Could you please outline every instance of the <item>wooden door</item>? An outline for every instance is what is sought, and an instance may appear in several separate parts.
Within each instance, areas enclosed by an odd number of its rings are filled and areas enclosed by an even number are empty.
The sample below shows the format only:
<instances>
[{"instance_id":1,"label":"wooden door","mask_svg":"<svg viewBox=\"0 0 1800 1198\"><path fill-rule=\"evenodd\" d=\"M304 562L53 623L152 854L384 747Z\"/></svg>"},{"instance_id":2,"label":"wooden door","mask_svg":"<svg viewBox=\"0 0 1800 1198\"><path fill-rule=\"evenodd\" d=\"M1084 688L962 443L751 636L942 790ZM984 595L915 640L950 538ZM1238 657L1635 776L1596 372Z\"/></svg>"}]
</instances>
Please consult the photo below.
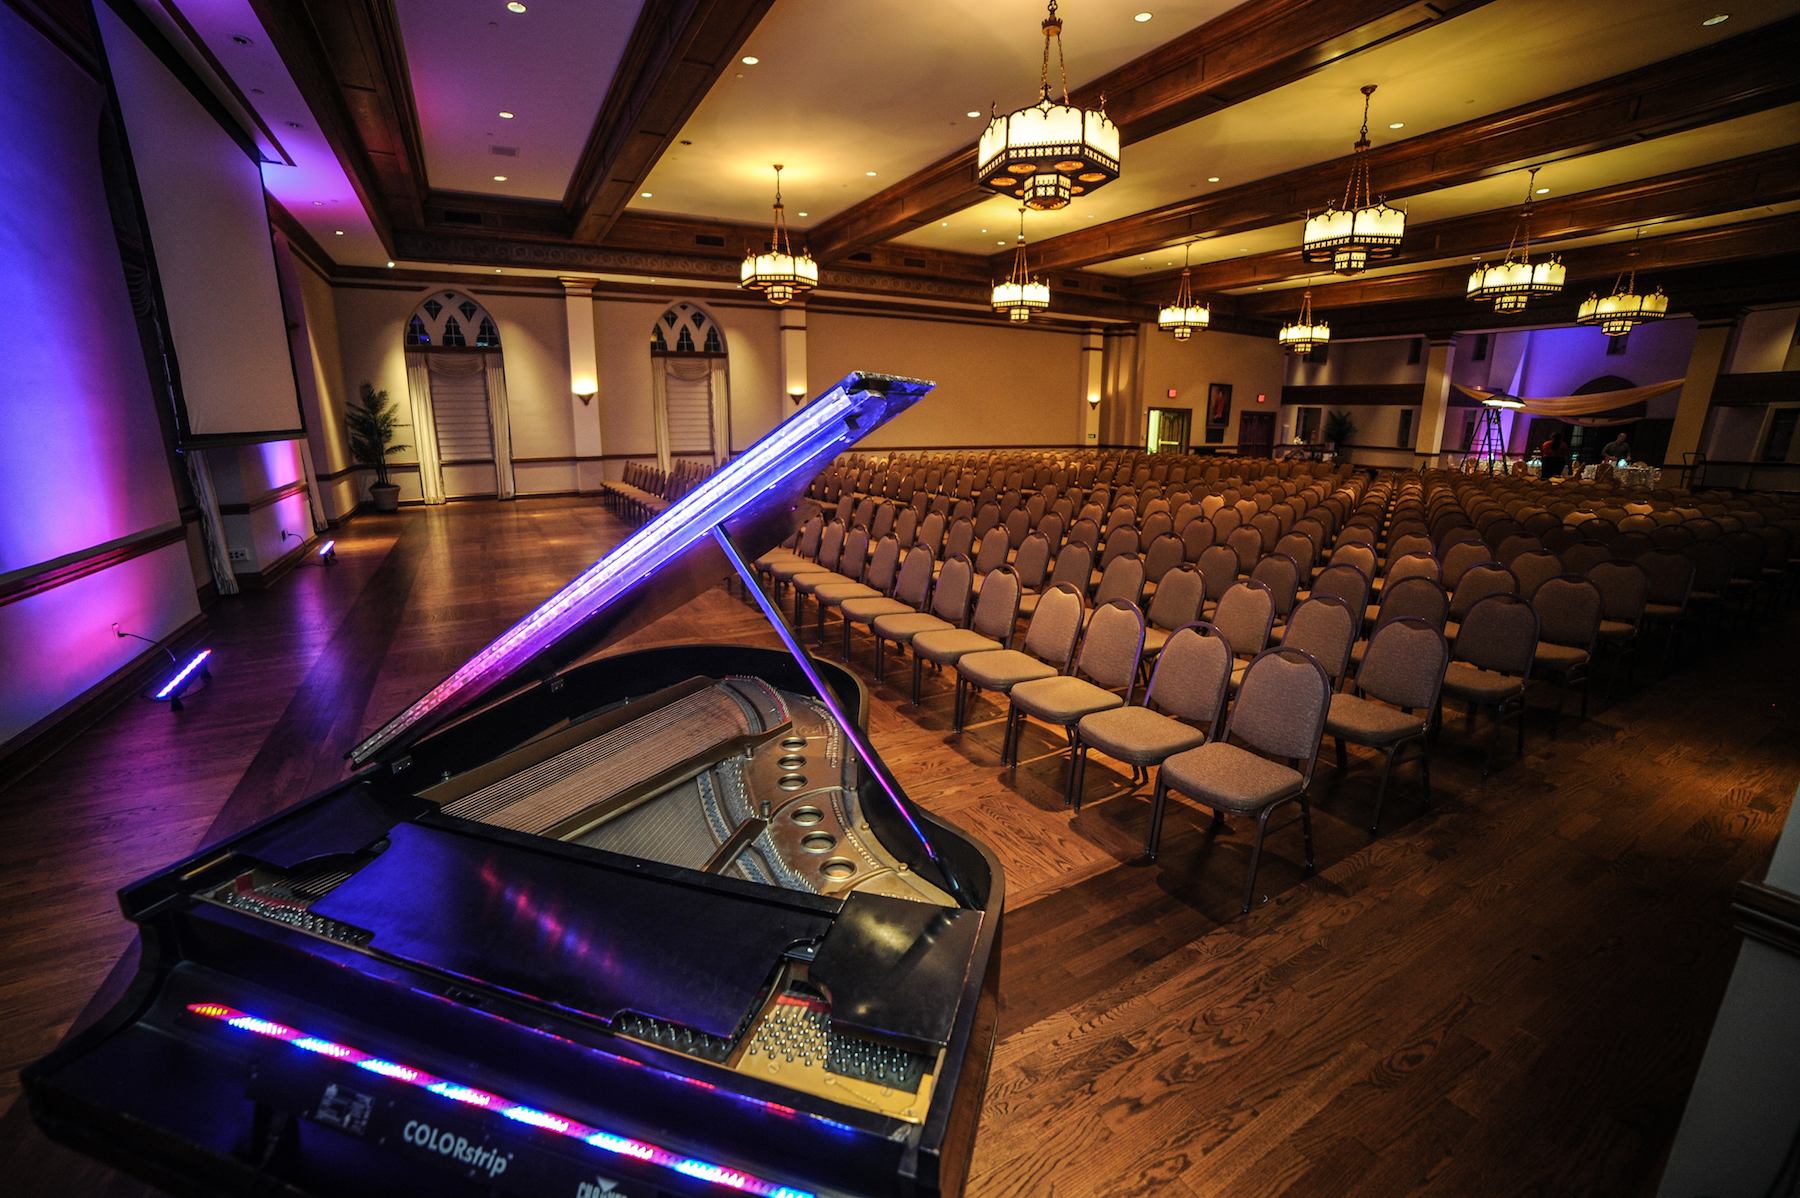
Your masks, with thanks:
<instances>
[{"instance_id":1,"label":"wooden door","mask_svg":"<svg viewBox=\"0 0 1800 1198\"><path fill-rule=\"evenodd\" d=\"M1265 457L1271 455L1275 432L1275 414L1271 412L1245 412L1240 415L1239 450L1241 455Z\"/></svg>"}]
</instances>

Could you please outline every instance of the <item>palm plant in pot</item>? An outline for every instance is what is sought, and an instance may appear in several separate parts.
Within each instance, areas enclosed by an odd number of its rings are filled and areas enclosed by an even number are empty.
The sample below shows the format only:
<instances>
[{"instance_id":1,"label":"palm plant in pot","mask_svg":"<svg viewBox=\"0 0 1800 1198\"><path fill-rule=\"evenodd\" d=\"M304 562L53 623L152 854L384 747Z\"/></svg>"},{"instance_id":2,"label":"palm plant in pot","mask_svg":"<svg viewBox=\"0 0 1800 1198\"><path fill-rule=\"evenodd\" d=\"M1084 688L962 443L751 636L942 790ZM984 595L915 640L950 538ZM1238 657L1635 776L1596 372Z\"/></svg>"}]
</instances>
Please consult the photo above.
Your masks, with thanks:
<instances>
[{"instance_id":1,"label":"palm plant in pot","mask_svg":"<svg viewBox=\"0 0 1800 1198\"><path fill-rule=\"evenodd\" d=\"M1341 453L1352 441L1357 431L1357 427L1350 412L1342 410L1333 410L1326 415L1323 430L1323 438L1335 452Z\"/></svg>"},{"instance_id":2,"label":"palm plant in pot","mask_svg":"<svg viewBox=\"0 0 1800 1198\"><path fill-rule=\"evenodd\" d=\"M394 439L398 428L397 411L385 390L377 391L365 380L359 390L360 406L347 406L346 421L353 458L358 464L373 467L376 479L369 490L375 511L392 512L397 510L399 486L390 482L387 457L410 447L403 444L395 444Z\"/></svg>"}]
</instances>

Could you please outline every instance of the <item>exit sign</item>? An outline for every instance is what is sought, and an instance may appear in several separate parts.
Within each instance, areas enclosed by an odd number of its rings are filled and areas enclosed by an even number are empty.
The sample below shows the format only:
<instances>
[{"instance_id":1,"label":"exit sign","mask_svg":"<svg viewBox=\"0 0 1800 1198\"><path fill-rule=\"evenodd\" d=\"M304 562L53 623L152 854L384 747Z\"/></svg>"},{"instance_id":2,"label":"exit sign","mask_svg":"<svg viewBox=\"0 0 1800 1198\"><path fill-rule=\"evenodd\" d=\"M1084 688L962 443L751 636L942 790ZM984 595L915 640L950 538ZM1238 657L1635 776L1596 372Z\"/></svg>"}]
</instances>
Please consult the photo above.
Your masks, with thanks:
<instances>
[{"instance_id":1,"label":"exit sign","mask_svg":"<svg viewBox=\"0 0 1800 1198\"><path fill-rule=\"evenodd\" d=\"M1177 398L1177 389L1172 388L1167 391L1167 397L1171 399Z\"/></svg>"}]
</instances>

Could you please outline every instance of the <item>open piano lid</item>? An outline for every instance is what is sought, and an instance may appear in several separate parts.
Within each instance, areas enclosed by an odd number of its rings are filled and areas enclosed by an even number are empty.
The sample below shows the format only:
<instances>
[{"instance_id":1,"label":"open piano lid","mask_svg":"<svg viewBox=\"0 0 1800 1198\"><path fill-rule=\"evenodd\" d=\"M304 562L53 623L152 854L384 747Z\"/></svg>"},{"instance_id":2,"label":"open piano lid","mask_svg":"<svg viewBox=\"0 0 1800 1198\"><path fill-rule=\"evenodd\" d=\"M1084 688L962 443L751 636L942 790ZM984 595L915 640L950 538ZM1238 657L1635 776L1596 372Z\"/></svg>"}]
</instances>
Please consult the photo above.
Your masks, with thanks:
<instances>
[{"instance_id":1,"label":"open piano lid","mask_svg":"<svg viewBox=\"0 0 1800 1198\"><path fill-rule=\"evenodd\" d=\"M713 586L729 568L714 534L722 526L735 546L751 559L782 541L792 532L795 508L808 482L839 454L934 389L934 382L855 371L805 406L604 557L357 746L348 754L356 766L400 759L409 745L471 710L484 698L546 679L597 647L623 637Z\"/></svg>"}]
</instances>

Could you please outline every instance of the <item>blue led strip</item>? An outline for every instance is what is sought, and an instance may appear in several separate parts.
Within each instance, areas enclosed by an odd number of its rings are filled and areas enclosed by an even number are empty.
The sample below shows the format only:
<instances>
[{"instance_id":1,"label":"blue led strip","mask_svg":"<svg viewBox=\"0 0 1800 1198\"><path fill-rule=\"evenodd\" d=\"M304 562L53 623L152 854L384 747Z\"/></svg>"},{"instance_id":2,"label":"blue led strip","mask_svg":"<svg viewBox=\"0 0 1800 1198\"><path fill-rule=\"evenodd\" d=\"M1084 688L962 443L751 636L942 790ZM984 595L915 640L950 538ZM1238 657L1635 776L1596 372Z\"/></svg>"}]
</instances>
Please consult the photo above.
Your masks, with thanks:
<instances>
[{"instance_id":1,"label":"blue led strip","mask_svg":"<svg viewBox=\"0 0 1800 1198\"><path fill-rule=\"evenodd\" d=\"M233 1028L277 1040L299 1049L353 1065L389 1079L411 1085L446 1100L482 1109L607 1152L669 1169L726 1188L767 1198L817 1198L813 1193L773 1182L737 1169L671 1152L646 1142L619 1135L470 1086L444 1079L421 1069L368 1054L353 1047L311 1035L279 1023L251 1015L219 1003L194 1003L187 1006L190 1012L226 1023Z\"/></svg>"},{"instance_id":2,"label":"blue led strip","mask_svg":"<svg viewBox=\"0 0 1800 1198\"><path fill-rule=\"evenodd\" d=\"M210 657L211 649L201 651L193 658L166 684L152 697L157 700L164 700L179 692L180 686Z\"/></svg>"},{"instance_id":3,"label":"blue led strip","mask_svg":"<svg viewBox=\"0 0 1800 1198\"><path fill-rule=\"evenodd\" d=\"M798 469L813 470L931 389L932 383L880 376L883 392L847 388L870 376L853 374L772 431L464 664L461 668L351 751L351 759L359 766L438 709L517 667L711 533L712 528L741 512L749 501L792 479ZM871 398L885 403L879 419L869 420Z\"/></svg>"}]
</instances>

